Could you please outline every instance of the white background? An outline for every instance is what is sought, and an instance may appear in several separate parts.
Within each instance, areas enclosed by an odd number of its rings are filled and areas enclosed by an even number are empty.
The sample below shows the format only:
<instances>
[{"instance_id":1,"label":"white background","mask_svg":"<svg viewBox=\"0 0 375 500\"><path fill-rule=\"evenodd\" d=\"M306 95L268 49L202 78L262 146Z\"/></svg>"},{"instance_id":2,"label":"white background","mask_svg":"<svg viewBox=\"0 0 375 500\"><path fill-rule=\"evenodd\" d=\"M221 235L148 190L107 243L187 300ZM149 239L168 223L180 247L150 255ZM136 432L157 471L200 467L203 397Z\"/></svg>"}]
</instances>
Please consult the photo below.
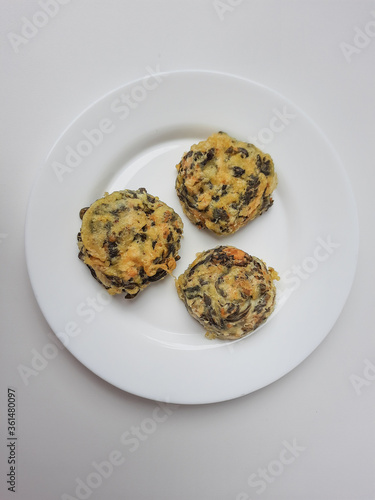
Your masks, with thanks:
<instances>
[{"instance_id":1,"label":"white background","mask_svg":"<svg viewBox=\"0 0 375 500\"><path fill-rule=\"evenodd\" d=\"M44 3L31 0L1 0L1 56L1 140L0 249L1 272L0 499L57 500L80 498L119 500L246 500L253 499L318 500L364 500L375 498L374 416L375 370L374 327L374 238L373 197L374 173L375 3L370 1L234 1L78 0L59 4L58 12L26 42L16 47L12 33L20 36L26 18L31 21ZM221 71L245 77L273 88L304 110L327 135L344 163L357 202L360 231L359 260L354 284L345 308L328 337L305 362L277 382L257 392L235 400L217 404L160 408L157 403L122 392L96 377L65 349L25 381L20 377L20 366L32 367L33 357L52 341L51 332L34 299L26 269L24 245L24 228L29 194L37 172L57 138L79 113L106 93L145 74L147 66L162 71L181 69L200 69ZM7 386L17 389L17 493L7 492L6 475L9 470L6 422ZM122 462L105 469L104 461ZM95 464L102 464L102 476L96 472ZM284 450L296 444L294 454ZM358 35L365 28L371 36Z\"/></svg>"}]
</instances>

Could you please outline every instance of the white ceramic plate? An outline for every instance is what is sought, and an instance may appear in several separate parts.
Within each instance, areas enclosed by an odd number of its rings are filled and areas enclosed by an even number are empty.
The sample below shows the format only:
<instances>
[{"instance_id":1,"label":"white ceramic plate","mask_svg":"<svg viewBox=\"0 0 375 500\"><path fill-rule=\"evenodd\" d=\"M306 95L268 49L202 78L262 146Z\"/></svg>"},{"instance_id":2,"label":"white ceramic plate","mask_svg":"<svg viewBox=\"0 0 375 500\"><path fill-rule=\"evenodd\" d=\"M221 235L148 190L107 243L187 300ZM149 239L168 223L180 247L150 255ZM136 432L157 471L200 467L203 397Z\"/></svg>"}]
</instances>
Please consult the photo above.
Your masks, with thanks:
<instances>
[{"instance_id":1,"label":"white ceramic plate","mask_svg":"<svg viewBox=\"0 0 375 500\"><path fill-rule=\"evenodd\" d=\"M340 314L349 293L355 270L358 240L356 210L348 180L335 152L319 130L304 113L276 92L250 81L220 73L189 71L151 75L111 92L82 113L58 139L40 172L31 195L26 226L26 255L31 282L39 304L52 329L75 357L96 374L121 389L148 398L173 403L208 403L226 400L250 393L278 379L302 362L324 339ZM176 293L171 276L150 286L131 302L121 296L110 297L77 257L76 235L80 227L79 210L104 194L118 189L143 187L174 208L182 217L185 227L176 276L183 272L198 252L222 244L234 245L264 260L280 273L277 308L267 323L250 336L235 342L206 339L200 325L190 317ZM260 146L273 157L279 179L273 208L232 236L218 237L196 228L184 216L174 189L177 163L191 145L221 129L237 138Z\"/></svg>"}]
</instances>

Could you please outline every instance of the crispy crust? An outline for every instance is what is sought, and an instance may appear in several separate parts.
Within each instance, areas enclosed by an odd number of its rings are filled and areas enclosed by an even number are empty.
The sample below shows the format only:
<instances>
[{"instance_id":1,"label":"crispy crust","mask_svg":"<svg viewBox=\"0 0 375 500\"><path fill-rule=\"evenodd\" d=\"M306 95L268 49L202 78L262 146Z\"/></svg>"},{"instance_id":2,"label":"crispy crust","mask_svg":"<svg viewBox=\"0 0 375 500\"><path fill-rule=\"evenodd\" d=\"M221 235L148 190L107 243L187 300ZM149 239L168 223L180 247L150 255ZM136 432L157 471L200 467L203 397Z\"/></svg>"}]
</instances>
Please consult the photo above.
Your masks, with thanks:
<instances>
[{"instance_id":1,"label":"crispy crust","mask_svg":"<svg viewBox=\"0 0 375 500\"><path fill-rule=\"evenodd\" d=\"M142 188L137 190L124 190L108 194L97 200L88 208L82 209L80 213L82 224L78 237L79 257L89 268L94 278L98 280L107 290L110 295L126 292L125 298L133 298L144 288L150 284L163 278L175 269L183 228L182 220L171 208L157 198L147 193L146 189Z\"/></svg>"},{"instance_id":2,"label":"crispy crust","mask_svg":"<svg viewBox=\"0 0 375 500\"><path fill-rule=\"evenodd\" d=\"M176 282L176 286L179 297L185 304L188 311L207 331L206 337L232 340L240 338L254 330L268 318L274 309L276 294L276 289L272 281L279 278L273 268L268 268L264 262L232 246L219 246L213 249L197 254L197 257L184 273L179 276Z\"/></svg>"},{"instance_id":3,"label":"crispy crust","mask_svg":"<svg viewBox=\"0 0 375 500\"><path fill-rule=\"evenodd\" d=\"M176 190L184 211L190 221L200 228L206 227L217 234L229 234L233 233L250 221L267 211L273 203L271 194L277 185L277 179L272 158L251 144L235 140L222 131L212 135L206 140L192 146L189 152L185 153L180 163L176 166L178 173L176 181Z\"/></svg>"}]
</instances>

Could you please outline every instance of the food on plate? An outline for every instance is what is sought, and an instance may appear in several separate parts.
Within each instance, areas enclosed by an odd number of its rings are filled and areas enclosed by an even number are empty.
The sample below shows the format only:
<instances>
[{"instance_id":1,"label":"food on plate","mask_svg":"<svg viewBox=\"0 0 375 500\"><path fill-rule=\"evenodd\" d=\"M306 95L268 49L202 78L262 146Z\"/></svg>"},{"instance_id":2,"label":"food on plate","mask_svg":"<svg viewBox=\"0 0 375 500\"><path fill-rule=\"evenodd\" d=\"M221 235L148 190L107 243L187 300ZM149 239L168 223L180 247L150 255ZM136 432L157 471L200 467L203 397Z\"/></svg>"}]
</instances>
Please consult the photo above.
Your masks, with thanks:
<instances>
[{"instance_id":1,"label":"food on plate","mask_svg":"<svg viewBox=\"0 0 375 500\"><path fill-rule=\"evenodd\" d=\"M238 339L253 331L258 327L270 316L274 309L276 297L276 289L273 281L279 279L276 271L258 258L249 255L245 252L232 246L218 246L212 249L198 253L196 258L184 273L179 276L176 282L177 292L191 316L197 320L206 330L206 337L227 340Z\"/></svg>"},{"instance_id":2,"label":"food on plate","mask_svg":"<svg viewBox=\"0 0 375 500\"><path fill-rule=\"evenodd\" d=\"M248 143L239 141L221 131L212 135L205 140L191 146L191 150L184 154L177 168L176 190L184 211L190 221L200 228L207 228L217 234L231 234L269 209L273 203L271 195L277 185L277 179L272 158L253 145Z\"/></svg>"},{"instance_id":3,"label":"food on plate","mask_svg":"<svg viewBox=\"0 0 375 500\"><path fill-rule=\"evenodd\" d=\"M108 194L97 200L91 206L81 210L80 215L82 222L81 229L77 236L79 251L79 257L89 268L93 277L103 285L111 295L125 292L125 298L133 298L143 289L151 283L160 280L175 269L179 255L180 241L183 231L183 224L178 214L158 198L147 193L146 189L141 188L137 190L126 189Z\"/></svg>"}]
</instances>

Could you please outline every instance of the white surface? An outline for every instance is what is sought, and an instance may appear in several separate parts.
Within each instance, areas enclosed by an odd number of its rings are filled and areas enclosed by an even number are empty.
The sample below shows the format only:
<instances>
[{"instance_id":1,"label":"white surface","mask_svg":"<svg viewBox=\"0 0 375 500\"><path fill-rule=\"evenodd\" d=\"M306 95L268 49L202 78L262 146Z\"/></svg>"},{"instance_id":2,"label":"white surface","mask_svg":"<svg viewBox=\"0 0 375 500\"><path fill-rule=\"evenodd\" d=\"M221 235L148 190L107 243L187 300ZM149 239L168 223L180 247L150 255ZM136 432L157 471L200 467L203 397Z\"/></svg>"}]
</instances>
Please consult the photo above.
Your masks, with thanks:
<instances>
[{"instance_id":1,"label":"white surface","mask_svg":"<svg viewBox=\"0 0 375 500\"><path fill-rule=\"evenodd\" d=\"M160 83L147 98L142 106L143 114L133 114L129 120L122 120L119 105L122 95L131 95L145 83L141 79L110 93L83 113L58 140L41 170L31 194L26 221L26 257L32 286L39 305L50 326L71 353L87 367L108 382L133 394L164 402L191 404L221 402L251 393L282 377L307 357L323 340L340 314L352 285L358 254L358 229L356 207L347 177L332 148L308 118L280 95L260 85L222 73L181 71L161 74L152 77ZM267 151L272 153L279 176L274 208L251 225L224 239L199 230L183 215L184 229L180 259L174 275L182 273L200 252L221 244L231 244L265 260L278 270L276 311L257 334L236 341L208 340L199 324L191 319L177 295L173 280L169 278L149 288L133 301L124 301L123 297L109 297L77 258L76 235L80 228L79 211L106 192L127 188L134 189L144 187L178 212L183 213L175 191L176 165L193 144L222 128L240 140L248 140L268 109L274 110L279 138ZM73 321L77 324L73 336L62 335L67 324ZM281 119L296 121L288 131ZM88 301L97 296L98 305L94 311ZM178 115L173 111L179 102Z\"/></svg>"},{"instance_id":2,"label":"white surface","mask_svg":"<svg viewBox=\"0 0 375 500\"><path fill-rule=\"evenodd\" d=\"M375 376L370 363L375 364L373 305L374 301L373 162L373 103L375 42L373 20L374 2L360 1L223 1L229 6L220 19L214 1L79 1L67 3L15 53L7 35L21 32L24 17L31 20L41 8L37 1L1 2L2 114L0 138L2 163L0 249L2 265L1 336L1 416L5 412L7 386L17 388L17 493L7 493L8 451L6 447L6 422L1 418L1 499L44 500L84 497L84 486L76 492L79 481L94 481L94 487L85 494L89 499L212 499L365 500L375 498L374 469L374 409ZM36 304L25 268L24 231L27 203L32 185L56 139L80 112L104 94L132 80L146 75L148 66L155 70L202 69L236 74L275 89L306 112L329 138L344 164L356 198L360 228L359 260L354 285L342 314L324 342L299 367L275 383L248 396L218 404L160 409L155 402L130 395L109 385L81 365L66 349L58 349L55 358L37 362L36 353L56 353L50 346L55 338ZM116 464L106 478L97 480L95 465L110 459ZM18 372L21 366L32 368L37 367L25 383ZM343 42L355 47L350 56L343 54ZM262 127L268 127L273 115L270 109ZM268 479L258 479L264 468ZM359 36L365 28L371 35ZM298 447L289 452L294 440Z\"/></svg>"}]
</instances>

